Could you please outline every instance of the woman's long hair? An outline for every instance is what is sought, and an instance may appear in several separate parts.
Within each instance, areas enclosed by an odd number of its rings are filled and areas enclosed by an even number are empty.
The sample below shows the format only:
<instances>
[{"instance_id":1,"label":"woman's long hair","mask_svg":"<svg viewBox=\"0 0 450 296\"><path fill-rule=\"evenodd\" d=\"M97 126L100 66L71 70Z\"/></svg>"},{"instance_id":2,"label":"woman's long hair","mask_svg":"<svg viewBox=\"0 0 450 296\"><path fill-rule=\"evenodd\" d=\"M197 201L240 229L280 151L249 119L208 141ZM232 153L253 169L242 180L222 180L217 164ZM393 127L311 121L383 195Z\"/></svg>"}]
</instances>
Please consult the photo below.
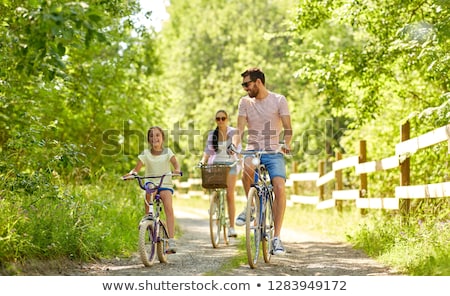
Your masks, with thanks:
<instances>
[{"instance_id":1,"label":"woman's long hair","mask_svg":"<svg viewBox=\"0 0 450 296\"><path fill-rule=\"evenodd\" d=\"M213 148L216 153L218 151L218 147L219 131L219 127L217 126L213 133L212 142ZM220 113L224 113L227 118L228 118L228 115L226 111L224 110L219 110L216 112L216 116Z\"/></svg>"}]
</instances>

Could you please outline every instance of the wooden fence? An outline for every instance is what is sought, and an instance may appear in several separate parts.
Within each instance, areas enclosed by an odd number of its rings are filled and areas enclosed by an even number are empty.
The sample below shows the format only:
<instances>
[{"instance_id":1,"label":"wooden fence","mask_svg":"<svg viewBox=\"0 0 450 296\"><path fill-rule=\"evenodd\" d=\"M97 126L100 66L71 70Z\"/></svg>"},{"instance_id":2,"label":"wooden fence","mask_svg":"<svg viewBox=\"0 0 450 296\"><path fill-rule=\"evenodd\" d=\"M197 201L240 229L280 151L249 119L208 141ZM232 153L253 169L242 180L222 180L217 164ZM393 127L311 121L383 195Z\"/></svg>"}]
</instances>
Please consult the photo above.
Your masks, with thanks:
<instances>
[{"instance_id":1,"label":"wooden fence","mask_svg":"<svg viewBox=\"0 0 450 296\"><path fill-rule=\"evenodd\" d=\"M450 197L450 183L448 179L440 183L410 185L410 157L419 150L428 148L443 142L448 142L448 153L450 153L450 124L444 126L414 138L410 138L410 125L407 121L401 128L400 142L396 145L394 155L379 160L367 161L366 141L362 140L359 144L359 155L350 156L343 159L341 154L336 153L336 160L331 165L332 169L325 173L325 162L320 160L318 172L291 173L286 182L288 194L288 205L295 203L315 205L317 209L324 209L334 207L340 209L343 201L354 201L355 206L360 209L381 209L396 210L403 209L408 211L411 199L442 198ZM388 170L398 170L399 176L399 186L395 186L395 196L385 197L368 197L368 174ZM177 188L181 197L197 196L208 198L207 192L201 188L201 179L193 178L185 182L177 183ZM359 187L351 189L343 189L343 170L352 170L355 177L359 179ZM244 199L242 185L239 179L237 186L237 199ZM326 196L326 186L333 183L334 187L330 196ZM304 192L316 192L312 195L308 195ZM302 190L308 186L308 190Z\"/></svg>"},{"instance_id":2,"label":"wooden fence","mask_svg":"<svg viewBox=\"0 0 450 296\"><path fill-rule=\"evenodd\" d=\"M347 157L343 159L339 152L336 156L336 161L332 163L332 170L325 173L323 168L325 162L320 162L316 181L316 186L320 189L318 196L315 197L314 203L318 209L334 207L340 207L342 201L347 200L351 200L355 201L355 207L362 209L386 209L395 210L402 209L408 212L411 199L441 198L450 197L450 183L447 179L443 182L434 184L424 184L410 185L410 157L419 150L428 148L443 142L448 142L448 153L450 153L450 124L436 129L432 131L414 138L410 139L410 126L408 121L401 127L401 142L395 146L395 155L383 159L371 161L367 161L366 155L366 141L360 141L359 146L359 155ZM395 196L389 197L368 197L368 188L367 175L376 172L390 170L397 169L399 172L399 182L400 186L396 186L395 191ZM359 188L343 190L342 173L344 169L353 169L355 176L359 177ZM324 198L325 185L334 180L335 187L331 194L331 198ZM311 177L311 172L306 174Z\"/></svg>"}]
</instances>

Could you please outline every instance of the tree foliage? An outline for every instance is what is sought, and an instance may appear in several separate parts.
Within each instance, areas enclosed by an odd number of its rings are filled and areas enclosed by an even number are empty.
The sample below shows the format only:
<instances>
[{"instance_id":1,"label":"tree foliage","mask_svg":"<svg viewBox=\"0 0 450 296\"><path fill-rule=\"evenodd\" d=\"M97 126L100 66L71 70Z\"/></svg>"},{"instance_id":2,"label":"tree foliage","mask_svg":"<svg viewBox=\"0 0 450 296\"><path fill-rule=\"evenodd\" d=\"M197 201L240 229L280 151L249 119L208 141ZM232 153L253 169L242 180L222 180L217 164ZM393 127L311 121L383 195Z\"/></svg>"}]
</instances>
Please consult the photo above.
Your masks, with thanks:
<instances>
[{"instance_id":1,"label":"tree foliage","mask_svg":"<svg viewBox=\"0 0 450 296\"><path fill-rule=\"evenodd\" d=\"M161 115L160 111L162 90L158 85L156 77L160 70L154 39L154 32L138 28L131 17L138 9L137 2L129 1L99 2L45 1L5 1L1 4L2 24L0 31L2 38L0 50L1 106L0 141L6 158L17 149L17 137L23 141L40 142L40 146L20 151L22 160L28 159L26 163L20 161L15 164L17 170L56 169L61 166L52 167L51 162L43 163L29 159L38 151L45 150L49 158L66 159L60 152L68 147L85 157L77 158L77 163L71 162L70 169L59 173L72 174L74 168L85 175L106 169L116 169L130 151L124 151L119 141L125 137L126 127L133 121L133 128L145 131L150 125L158 122L155 118ZM135 141L131 152L134 156L145 143Z\"/></svg>"}]
</instances>

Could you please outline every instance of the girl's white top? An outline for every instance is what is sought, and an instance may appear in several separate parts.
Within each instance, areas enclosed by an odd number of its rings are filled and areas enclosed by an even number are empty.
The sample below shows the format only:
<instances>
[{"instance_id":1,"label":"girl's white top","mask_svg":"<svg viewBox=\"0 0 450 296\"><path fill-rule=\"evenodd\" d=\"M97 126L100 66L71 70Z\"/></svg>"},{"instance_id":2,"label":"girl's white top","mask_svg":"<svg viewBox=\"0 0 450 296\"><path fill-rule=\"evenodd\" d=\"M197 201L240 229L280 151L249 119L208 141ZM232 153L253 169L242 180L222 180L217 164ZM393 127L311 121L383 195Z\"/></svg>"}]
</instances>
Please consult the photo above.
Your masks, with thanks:
<instances>
[{"instance_id":1,"label":"girl's white top","mask_svg":"<svg viewBox=\"0 0 450 296\"><path fill-rule=\"evenodd\" d=\"M145 176L158 176L172 172L171 171L171 164L170 160L174 155L173 151L169 148L164 148L160 155L152 155L149 149L144 150L138 157L143 163L145 167ZM163 181L162 187L169 188L173 188L172 177L170 176L166 176ZM158 185L160 181L160 178L151 178L147 180L154 183Z\"/></svg>"}]
</instances>

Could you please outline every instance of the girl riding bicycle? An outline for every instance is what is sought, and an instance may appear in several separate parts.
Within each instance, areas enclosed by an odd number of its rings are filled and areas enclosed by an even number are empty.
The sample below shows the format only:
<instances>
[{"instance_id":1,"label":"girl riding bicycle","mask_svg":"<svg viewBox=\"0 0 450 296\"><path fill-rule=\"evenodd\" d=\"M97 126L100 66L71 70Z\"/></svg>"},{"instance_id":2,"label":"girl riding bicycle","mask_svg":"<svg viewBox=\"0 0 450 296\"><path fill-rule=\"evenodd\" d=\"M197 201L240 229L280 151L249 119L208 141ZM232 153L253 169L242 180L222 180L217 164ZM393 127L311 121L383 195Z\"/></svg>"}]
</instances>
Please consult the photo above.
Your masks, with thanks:
<instances>
[{"instance_id":1,"label":"girl riding bicycle","mask_svg":"<svg viewBox=\"0 0 450 296\"><path fill-rule=\"evenodd\" d=\"M180 166L172 150L163 146L165 135L163 129L157 126L152 126L147 133L147 138L149 146L149 149L144 150L138 157L138 161L134 169L131 170L125 177L133 174L137 174L144 165L145 167L145 176L151 176L162 175L171 172L170 165L172 165L174 169L174 173L180 173L181 171ZM169 176L163 180L163 187L160 188L160 193L163 203L166 216L166 220L168 228L169 242L169 246L168 253L176 253L176 243L174 239L175 227L175 220L172 202L173 188L172 178ZM148 214L149 209L147 204L150 202L150 196L146 195L147 202L145 206L145 213ZM157 184L159 183L159 178L154 180L149 179Z\"/></svg>"},{"instance_id":2,"label":"girl riding bicycle","mask_svg":"<svg viewBox=\"0 0 450 296\"><path fill-rule=\"evenodd\" d=\"M228 113L224 110L218 110L216 113L215 118L217 126L215 130L211 131L208 136L201 162L201 164L225 164L232 165L237 159L236 155L229 155L227 152L227 148L232 142L232 138L238 130L228 125ZM240 170L240 165L235 165L230 169L227 181L227 206L230 223L230 227L228 231L228 237L238 237L234 228L235 214L235 187L238 174Z\"/></svg>"}]
</instances>

